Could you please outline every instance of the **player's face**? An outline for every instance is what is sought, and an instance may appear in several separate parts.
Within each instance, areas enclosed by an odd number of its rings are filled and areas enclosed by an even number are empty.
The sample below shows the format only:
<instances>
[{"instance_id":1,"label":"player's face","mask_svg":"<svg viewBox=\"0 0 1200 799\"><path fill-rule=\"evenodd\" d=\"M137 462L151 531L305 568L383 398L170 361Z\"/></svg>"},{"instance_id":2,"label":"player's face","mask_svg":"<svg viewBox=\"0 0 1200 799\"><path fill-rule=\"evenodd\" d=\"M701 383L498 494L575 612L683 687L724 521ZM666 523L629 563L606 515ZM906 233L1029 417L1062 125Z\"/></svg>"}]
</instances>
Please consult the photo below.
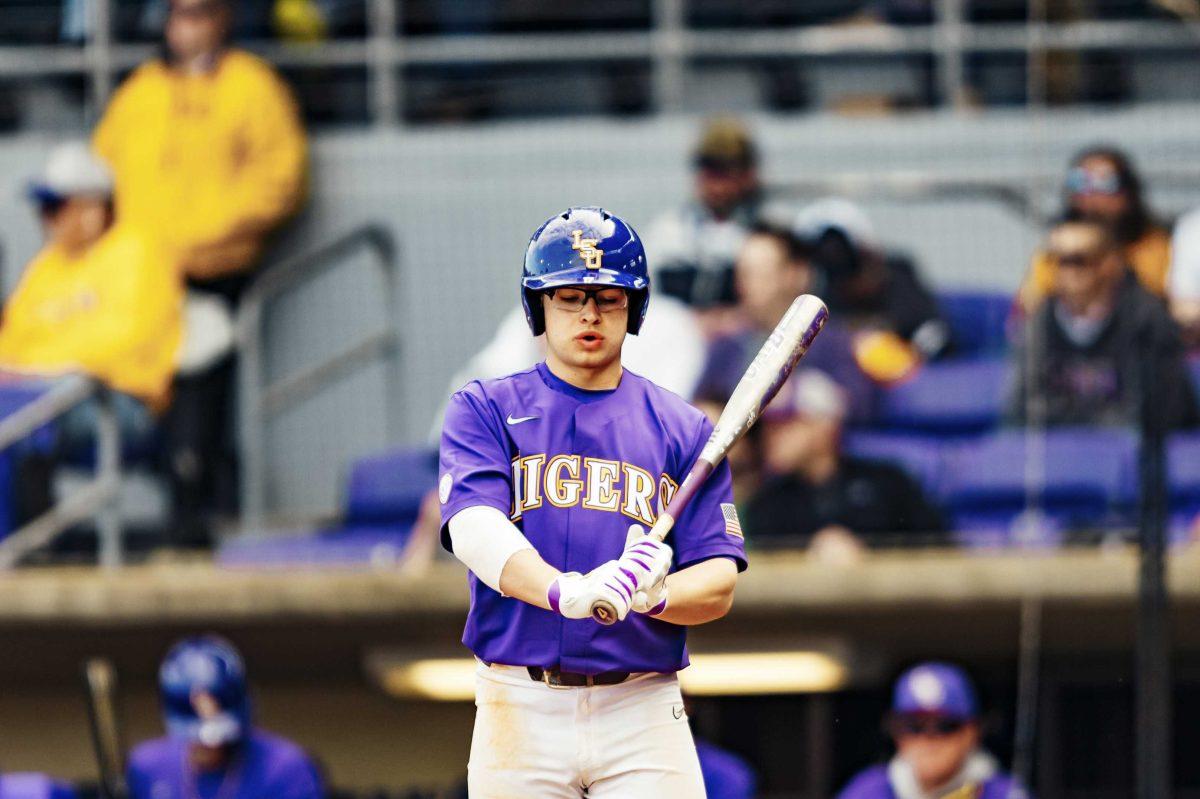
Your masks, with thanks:
<instances>
[{"instance_id":1,"label":"player's face","mask_svg":"<svg viewBox=\"0 0 1200 799\"><path fill-rule=\"evenodd\" d=\"M547 356L572 369L594 372L619 366L621 349L627 329L628 311L628 294L621 288L587 288L565 287L541 294L545 317Z\"/></svg>"},{"instance_id":2,"label":"player's face","mask_svg":"<svg viewBox=\"0 0 1200 799\"><path fill-rule=\"evenodd\" d=\"M892 733L900 755L912 768L917 779L927 791L945 785L961 769L972 752L977 748L979 741L979 726L973 722L959 722L936 716L920 716L893 720Z\"/></svg>"},{"instance_id":3,"label":"player's face","mask_svg":"<svg viewBox=\"0 0 1200 799\"><path fill-rule=\"evenodd\" d=\"M102 236L109 226L110 214L107 200L84 197L71 197L44 218L47 237L52 242L70 252L78 252L92 245Z\"/></svg>"}]
</instances>

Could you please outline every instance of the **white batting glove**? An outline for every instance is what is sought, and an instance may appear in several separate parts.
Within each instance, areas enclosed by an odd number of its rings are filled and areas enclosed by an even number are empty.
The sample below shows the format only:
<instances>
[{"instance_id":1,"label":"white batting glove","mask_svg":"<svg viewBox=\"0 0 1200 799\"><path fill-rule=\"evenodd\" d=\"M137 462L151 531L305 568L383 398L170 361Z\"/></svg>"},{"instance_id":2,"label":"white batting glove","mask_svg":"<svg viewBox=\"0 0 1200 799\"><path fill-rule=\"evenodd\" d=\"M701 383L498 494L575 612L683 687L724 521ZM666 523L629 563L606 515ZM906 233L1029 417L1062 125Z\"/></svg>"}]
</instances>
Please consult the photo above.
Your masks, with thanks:
<instances>
[{"instance_id":1,"label":"white batting glove","mask_svg":"<svg viewBox=\"0 0 1200 799\"><path fill-rule=\"evenodd\" d=\"M619 562L622 572L636 583L635 592L648 592L663 582L672 565L673 551L668 545L648 535L642 526L635 524L628 529L626 546Z\"/></svg>"},{"instance_id":2,"label":"white batting glove","mask_svg":"<svg viewBox=\"0 0 1200 799\"><path fill-rule=\"evenodd\" d=\"M549 586L547 598L551 609L568 619L583 619L591 617L593 604L599 600L604 600L614 608L618 621L624 620L630 611L637 588L633 581L622 573L618 561L612 560L602 565L585 575L575 572L564 573Z\"/></svg>"}]
</instances>

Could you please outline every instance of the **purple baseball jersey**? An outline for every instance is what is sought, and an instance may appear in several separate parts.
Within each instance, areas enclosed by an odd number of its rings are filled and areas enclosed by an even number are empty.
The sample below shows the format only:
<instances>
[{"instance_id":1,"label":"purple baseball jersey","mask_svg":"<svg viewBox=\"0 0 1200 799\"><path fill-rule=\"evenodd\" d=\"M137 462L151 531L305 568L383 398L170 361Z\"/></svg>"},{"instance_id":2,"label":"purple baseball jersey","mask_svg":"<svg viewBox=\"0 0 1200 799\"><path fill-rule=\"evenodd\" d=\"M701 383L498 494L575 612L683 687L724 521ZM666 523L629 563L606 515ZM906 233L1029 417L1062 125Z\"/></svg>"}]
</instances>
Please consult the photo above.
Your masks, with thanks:
<instances>
[{"instance_id":1,"label":"purple baseball jersey","mask_svg":"<svg viewBox=\"0 0 1200 799\"><path fill-rule=\"evenodd\" d=\"M860 773L837 795L837 799L897 799L897 795L889 780L887 766L880 764L872 767ZM1012 777L1005 774L997 774L982 783L974 785L975 793L971 794L976 799L1030 799L1030 795Z\"/></svg>"},{"instance_id":2,"label":"purple baseball jersey","mask_svg":"<svg viewBox=\"0 0 1200 799\"><path fill-rule=\"evenodd\" d=\"M67 785L56 781L44 775L35 773L14 773L0 776L0 799L77 799L77 794L75 790Z\"/></svg>"},{"instance_id":3,"label":"purple baseball jersey","mask_svg":"<svg viewBox=\"0 0 1200 799\"><path fill-rule=\"evenodd\" d=\"M314 764L299 746L283 738L255 729L240 746L240 750L226 769L197 774L188 761L187 743L176 738L166 737L142 743L131 752L127 769L127 780L131 799L320 799L324 794L321 778Z\"/></svg>"},{"instance_id":4,"label":"purple baseball jersey","mask_svg":"<svg viewBox=\"0 0 1200 799\"><path fill-rule=\"evenodd\" d=\"M451 548L445 525L457 512L472 506L494 507L508 515L548 563L563 571L584 573L622 555L629 525L638 522L649 529L698 456L713 427L704 415L677 396L626 369L616 390L583 391L554 376L544 364L506 377L469 384L451 397L442 431L439 494L442 509L443 545ZM484 662L523 666L558 667L565 671L590 674L612 671L674 672L688 665L684 627L635 613L608 628L589 619L573 620L495 592L470 574L471 607L462 641ZM666 540L674 550L673 571L719 556L734 559L740 571L746 567L744 544L734 510L729 467L723 461L693 499Z\"/></svg>"},{"instance_id":5,"label":"purple baseball jersey","mask_svg":"<svg viewBox=\"0 0 1200 799\"><path fill-rule=\"evenodd\" d=\"M757 774L747 761L738 755L715 745L702 738L696 737L695 744L705 787L706 799L754 799L757 795Z\"/></svg>"}]
</instances>

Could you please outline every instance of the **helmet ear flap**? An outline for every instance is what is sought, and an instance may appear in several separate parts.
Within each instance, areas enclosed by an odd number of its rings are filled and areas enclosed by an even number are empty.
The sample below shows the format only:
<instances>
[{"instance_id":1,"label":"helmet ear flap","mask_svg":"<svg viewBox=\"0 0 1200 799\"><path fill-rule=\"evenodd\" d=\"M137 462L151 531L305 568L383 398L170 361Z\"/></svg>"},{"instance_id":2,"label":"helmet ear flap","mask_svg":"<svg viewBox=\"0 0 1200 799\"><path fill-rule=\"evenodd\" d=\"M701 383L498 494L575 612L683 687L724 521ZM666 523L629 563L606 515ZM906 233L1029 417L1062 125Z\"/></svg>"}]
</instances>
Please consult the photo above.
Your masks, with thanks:
<instances>
[{"instance_id":1,"label":"helmet ear flap","mask_svg":"<svg viewBox=\"0 0 1200 799\"><path fill-rule=\"evenodd\" d=\"M528 289L522 289L522 301L528 325L533 336L538 336L545 332L545 324L544 309L540 297L540 292Z\"/></svg>"},{"instance_id":2,"label":"helmet ear flap","mask_svg":"<svg viewBox=\"0 0 1200 799\"><path fill-rule=\"evenodd\" d=\"M627 332L632 335L637 335L644 321L649 301L649 292L645 290L629 291L630 299L628 310Z\"/></svg>"}]
</instances>

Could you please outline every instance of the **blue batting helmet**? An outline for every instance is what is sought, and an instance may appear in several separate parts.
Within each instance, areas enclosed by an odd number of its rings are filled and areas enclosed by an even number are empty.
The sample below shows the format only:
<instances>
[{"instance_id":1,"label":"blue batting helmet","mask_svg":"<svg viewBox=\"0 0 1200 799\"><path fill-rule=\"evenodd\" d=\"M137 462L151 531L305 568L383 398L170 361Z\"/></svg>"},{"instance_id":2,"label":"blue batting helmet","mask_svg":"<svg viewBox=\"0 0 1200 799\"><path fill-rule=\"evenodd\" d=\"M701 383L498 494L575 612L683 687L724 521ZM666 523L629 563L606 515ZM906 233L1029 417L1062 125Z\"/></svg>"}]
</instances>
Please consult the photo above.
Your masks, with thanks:
<instances>
[{"instance_id":1,"label":"blue batting helmet","mask_svg":"<svg viewBox=\"0 0 1200 799\"><path fill-rule=\"evenodd\" d=\"M573 207L549 219L536 230L527 246L522 279L522 301L530 329L535 336L544 332L544 312L537 293L558 287L591 285L623 287L629 292L628 333L637 334L643 322L648 305L650 281L646 257L639 237L632 227L618 217L596 207Z\"/></svg>"},{"instance_id":2,"label":"blue batting helmet","mask_svg":"<svg viewBox=\"0 0 1200 799\"><path fill-rule=\"evenodd\" d=\"M241 656L231 643L217 636L203 636L184 639L173 646L162 663L159 674L160 693L167 730L172 737L209 746L215 746L236 742L247 734L250 722L250 710L244 664Z\"/></svg>"}]
</instances>

